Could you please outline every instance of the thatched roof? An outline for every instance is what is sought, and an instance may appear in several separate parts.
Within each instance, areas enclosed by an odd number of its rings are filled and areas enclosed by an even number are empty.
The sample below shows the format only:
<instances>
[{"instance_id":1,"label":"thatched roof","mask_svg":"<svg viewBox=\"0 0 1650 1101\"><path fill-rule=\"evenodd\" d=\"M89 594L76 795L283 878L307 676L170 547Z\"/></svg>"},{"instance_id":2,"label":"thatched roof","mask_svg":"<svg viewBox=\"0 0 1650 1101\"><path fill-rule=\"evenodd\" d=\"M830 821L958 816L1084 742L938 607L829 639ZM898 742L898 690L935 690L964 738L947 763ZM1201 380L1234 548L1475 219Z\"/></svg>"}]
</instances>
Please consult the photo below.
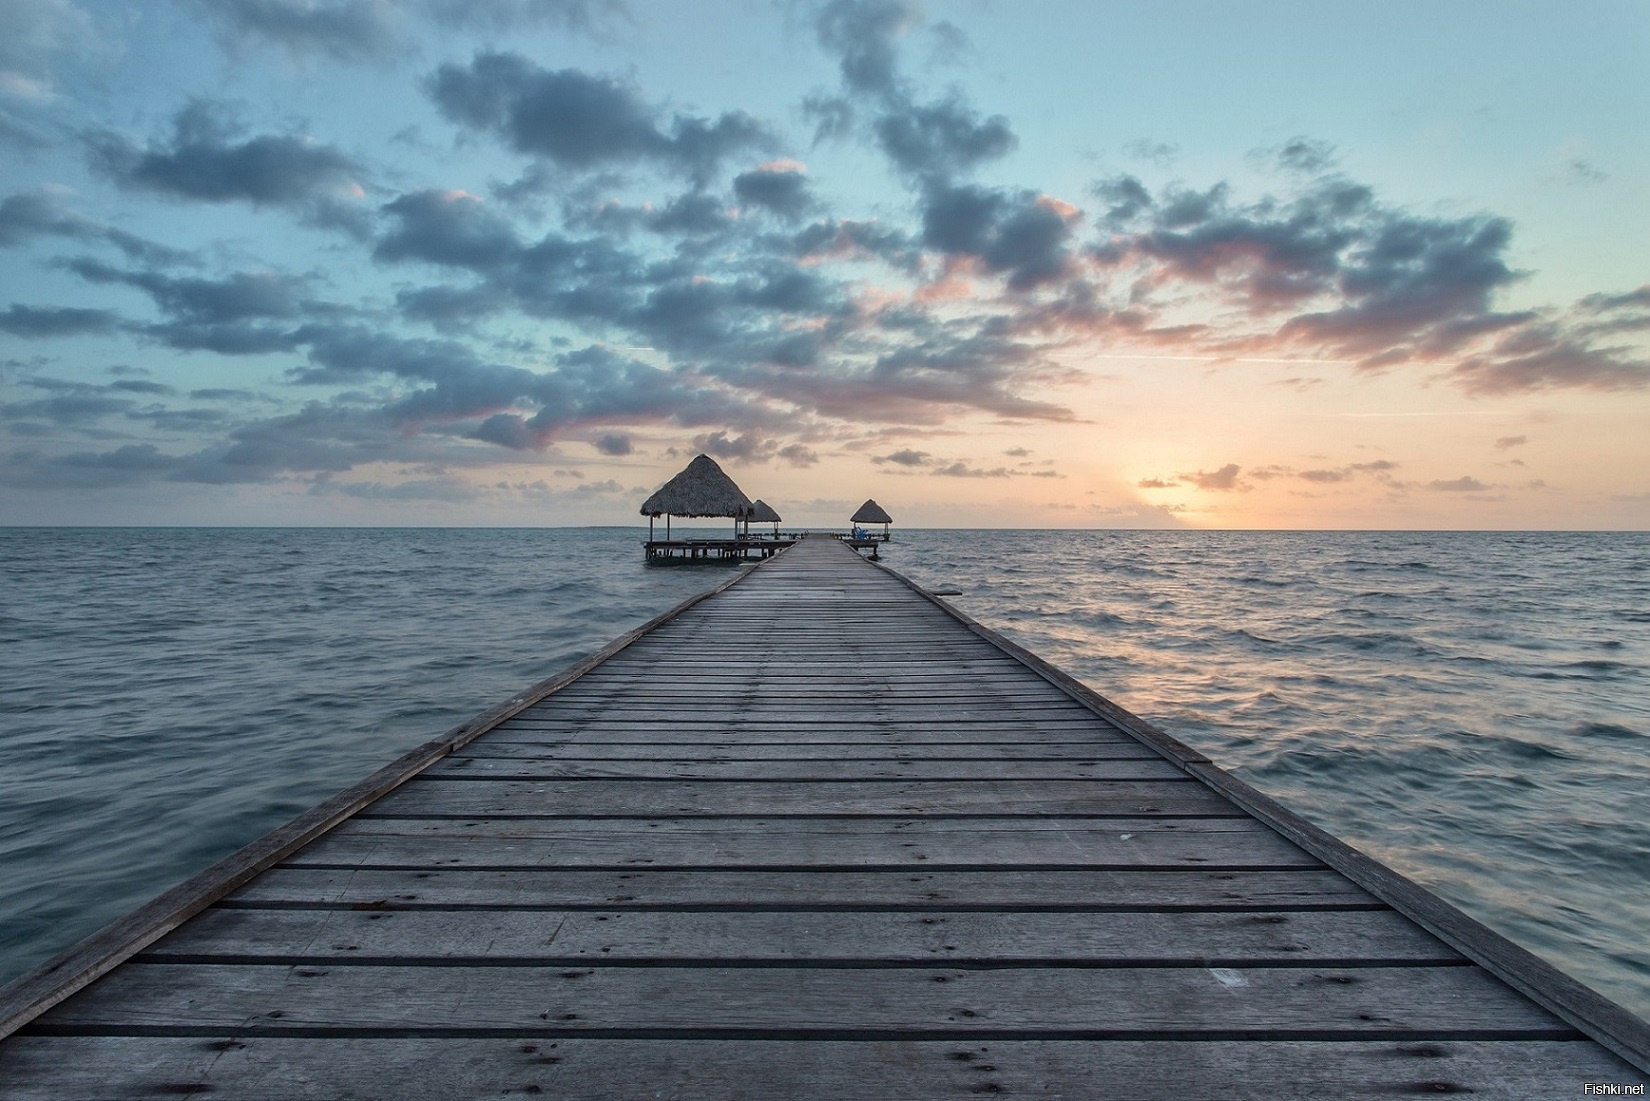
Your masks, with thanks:
<instances>
[{"instance_id":1,"label":"thatched roof","mask_svg":"<svg viewBox=\"0 0 1650 1101\"><path fill-rule=\"evenodd\" d=\"M781 516L763 500L758 499L753 504L749 519L755 522L774 523L782 522Z\"/></svg>"},{"instance_id":2,"label":"thatched roof","mask_svg":"<svg viewBox=\"0 0 1650 1101\"><path fill-rule=\"evenodd\" d=\"M751 501L713 459L701 453L685 468L645 501L639 510L642 515L655 516L666 514L685 517L728 517L743 518L750 515Z\"/></svg>"},{"instance_id":3,"label":"thatched roof","mask_svg":"<svg viewBox=\"0 0 1650 1101\"><path fill-rule=\"evenodd\" d=\"M892 523L891 517L873 500L867 500L851 518L851 523Z\"/></svg>"}]
</instances>

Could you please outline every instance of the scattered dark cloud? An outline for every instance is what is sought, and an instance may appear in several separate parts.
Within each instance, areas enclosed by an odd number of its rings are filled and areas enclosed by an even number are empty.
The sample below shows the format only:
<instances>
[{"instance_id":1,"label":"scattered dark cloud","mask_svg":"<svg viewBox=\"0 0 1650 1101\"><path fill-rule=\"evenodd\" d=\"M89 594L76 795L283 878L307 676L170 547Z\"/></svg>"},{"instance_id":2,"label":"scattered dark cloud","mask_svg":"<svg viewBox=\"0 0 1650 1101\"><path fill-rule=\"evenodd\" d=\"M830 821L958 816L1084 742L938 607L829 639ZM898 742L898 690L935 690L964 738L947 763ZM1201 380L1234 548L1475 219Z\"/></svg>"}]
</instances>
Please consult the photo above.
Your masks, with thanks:
<instances>
[{"instance_id":1,"label":"scattered dark cloud","mask_svg":"<svg viewBox=\"0 0 1650 1101\"><path fill-rule=\"evenodd\" d=\"M732 185L735 195L743 205L766 210L788 219L797 219L803 216L813 204L805 172L794 162L783 162L763 166L735 177Z\"/></svg>"},{"instance_id":2,"label":"scattered dark cloud","mask_svg":"<svg viewBox=\"0 0 1650 1101\"><path fill-rule=\"evenodd\" d=\"M1604 182L1610 178L1608 173L1601 169L1591 161L1582 157L1575 157L1566 162L1566 170L1570 179L1574 181L1586 184L1595 184Z\"/></svg>"},{"instance_id":3,"label":"scattered dark cloud","mask_svg":"<svg viewBox=\"0 0 1650 1101\"><path fill-rule=\"evenodd\" d=\"M310 316L334 314L337 309L306 299L307 280L272 272L236 272L219 279L174 276L150 270L123 270L93 260L73 260L66 266L91 283L127 285L146 293L165 316L165 320L147 325L130 324L126 327L179 350L204 350L226 355L248 355L293 350L304 342L305 330L298 324Z\"/></svg>"},{"instance_id":4,"label":"scattered dark cloud","mask_svg":"<svg viewBox=\"0 0 1650 1101\"><path fill-rule=\"evenodd\" d=\"M1481 482L1472 476L1465 476L1452 480L1435 480L1427 483L1426 488L1440 492L1461 493L1481 492L1496 488Z\"/></svg>"},{"instance_id":5,"label":"scattered dark cloud","mask_svg":"<svg viewBox=\"0 0 1650 1101\"><path fill-rule=\"evenodd\" d=\"M892 464L908 467L916 467L926 465L931 459L930 453L912 449L902 449L883 456L876 456L872 458L872 462L878 464Z\"/></svg>"},{"instance_id":6,"label":"scattered dark cloud","mask_svg":"<svg viewBox=\"0 0 1650 1101\"><path fill-rule=\"evenodd\" d=\"M1070 246L1076 215L1075 210L1031 192L1012 193L970 185L937 188L927 196L923 212L923 242L953 257L971 257L990 273L1007 275L1008 286L1015 290L1029 290L1071 274L1073 262Z\"/></svg>"},{"instance_id":7,"label":"scattered dark cloud","mask_svg":"<svg viewBox=\"0 0 1650 1101\"><path fill-rule=\"evenodd\" d=\"M1632 291L1619 294L1593 294L1581 299L1580 306L1589 312L1598 313L1626 309L1650 309L1650 283Z\"/></svg>"},{"instance_id":8,"label":"scattered dark cloud","mask_svg":"<svg viewBox=\"0 0 1650 1101\"><path fill-rule=\"evenodd\" d=\"M1168 167L1179 157L1181 150L1177 144L1142 138L1126 142L1122 151L1129 157L1149 162L1159 167Z\"/></svg>"},{"instance_id":9,"label":"scattered dark cloud","mask_svg":"<svg viewBox=\"0 0 1650 1101\"><path fill-rule=\"evenodd\" d=\"M1215 300L1242 308L1255 327L1205 335L1213 348L1235 354L1262 349L1274 354L1289 350L1349 358L1368 370L1386 370L1402 364L1445 365L1462 388L1474 393L1507 393L1565 387L1620 389L1650 386L1650 363L1633 351L1599 344L1598 335L1609 328L1591 319L1631 296L1591 296L1572 312L1499 309L1496 299L1525 276L1509 265L1512 223L1496 216L1428 217L1381 203L1370 188L1333 173L1310 181L1292 195L1239 203L1224 183L1201 191L1174 185L1155 194L1135 177L1121 176L1098 182L1093 192L1108 208L1102 224L1108 237L1085 254L1102 274L1130 285L1132 307L1150 319L1157 298L1201 290ZM1307 142L1296 159L1320 156Z\"/></svg>"},{"instance_id":10,"label":"scattered dark cloud","mask_svg":"<svg viewBox=\"0 0 1650 1101\"><path fill-rule=\"evenodd\" d=\"M1241 469L1238 464L1230 463L1213 472L1198 471L1187 473L1178 473L1176 477L1189 482L1200 489L1225 492L1244 488L1239 479Z\"/></svg>"},{"instance_id":11,"label":"scattered dark cloud","mask_svg":"<svg viewBox=\"0 0 1650 1101\"><path fill-rule=\"evenodd\" d=\"M189 256L184 252L96 222L73 211L58 196L47 191L13 193L0 202L0 248L18 247L40 237L60 237L86 242L103 242L113 245L132 260L156 264L173 264L185 262Z\"/></svg>"},{"instance_id":12,"label":"scattered dark cloud","mask_svg":"<svg viewBox=\"0 0 1650 1101\"><path fill-rule=\"evenodd\" d=\"M781 447L777 452L777 457L794 467L804 468L817 464L820 460L818 453L804 444L798 443L793 443Z\"/></svg>"},{"instance_id":13,"label":"scattered dark cloud","mask_svg":"<svg viewBox=\"0 0 1650 1101\"><path fill-rule=\"evenodd\" d=\"M396 483L387 483L380 481L352 482L331 478L318 478L312 485L311 492L320 495L332 493L373 501L431 501L457 504L473 501L483 496L483 489L458 477L414 479Z\"/></svg>"},{"instance_id":14,"label":"scattered dark cloud","mask_svg":"<svg viewBox=\"0 0 1650 1101\"><path fill-rule=\"evenodd\" d=\"M930 472L936 476L968 478L1006 478L1011 476L1014 472L1005 467L986 469L976 468L962 461L956 461L937 467Z\"/></svg>"},{"instance_id":15,"label":"scattered dark cloud","mask_svg":"<svg viewBox=\"0 0 1650 1101\"><path fill-rule=\"evenodd\" d=\"M608 36L634 21L624 0L422 0L420 7L441 26L501 33L538 26L576 31L600 37Z\"/></svg>"},{"instance_id":16,"label":"scattered dark cloud","mask_svg":"<svg viewBox=\"0 0 1650 1101\"><path fill-rule=\"evenodd\" d=\"M1260 156L1272 162L1280 169L1305 175L1316 176L1334 169L1338 163L1334 146L1324 141L1303 136L1296 136L1275 149L1262 151Z\"/></svg>"},{"instance_id":17,"label":"scattered dark cloud","mask_svg":"<svg viewBox=\"0 0 1650 1101\"><path fill-rule=\"evenodd\" d=\"M364 235L367 230L363 206L365 170L340 149L297 134L248 136L223 104L197 99L176 114L170 136L141 146L124 136L106 130L85 136L93 165L123 187L157 193L173 199L213 203L246 202L255 206L281 208L297 213L308 223Z\"/></svg>"},{"instance_id":18,"label":"scattered dark cloud","mask_svg":"<svg viewBox=\"0 0 1650 1101\"><path fill-rule=\"evenodd\" d=\"M1138 488L1149 489L1154 489L1175 488L1181 484L1175 481L1170 481L1157 478L1145 478L1140 480L1136 483Z\"/></svg>"},{"instance_id":19,"label":"scattered dark cloud","mask_svg":"<svg viewBox=\"0 0 1650 1101\"><path fill-rule=\"evenodd\" d=\"M678 113L666 118L664 110L644 101L639 91L628 83L571 69L548 71L519 54L479 52L468 65L445 63L427 80L427 90L441 112L453 123L494 133L517 152L546 159L562 167L579 170L649 163L667 167L703 183L731 155L771 146L776 142L769 130L743 111L727 112L713 120Z\"/></svg>"},{"instance_id":20,"label":"scattered dark cloud","mask_svg":"<svg viewBox=\"0 0 1650 1101\"><path fill-rule=\"evenodd\" d=\"M539 25L603 36L628 20L627 8L618 0L186 0L191 8L210 21L228 47L274 45L296 62L352 62L379 61L416 51L420 18L446 30L472 30L499 35Z\"/></svg>"},{"instance_id":21,"label":"scattered dark cloud","mask_svg":"<svg viewBox=\"0 0 1650 1101\"><path fill-rule=\"evenodd\" d=\"M611 456L622 456L632 454L634 449L632 439L627 433L609 432L599 436L592 442L600 454Z\"/></svg>"},{"instance_id":22,"label":"scattered dark cloud","mask_svg":"<svg viewBox=\"0 0 1650 1101\"><path fill-rule=\"evenodd\" d=\"M918 20L919 10L915 4L901 0L830 0L819 12L815 24L818 39L826 51L837 58L843 86L852 94L880 97L895 95L898 83L898 52L896 43Z\"/></svg>"},{"instance_id":23,"label":"scattered dark cloud","mask_svg":"<svg viewBox=\"0 0 1650 1101\"><path fill-rule=\"evenodd\" d=\"M912 104L882 116L873 124L877 143L897 169L923 179L943 180L969 171L982 164L1002 158L1016 147L1017 140L1006 118L999 115L983 118L961 101L952 99L928 104Z\"/></svg>"},{"instance_id":24,"label":"scattered dark cloud","mask_svg":"<svg viewBox=\"0 0 1650 1101\"><path fill-rule=\"evenodd\" d=\"M230 45L244 41L275 44L296 59L318 58L348 62L386 56L403 49L405 28L397 5L379 0L188 0L191 8L208 19Z\"/></svg>"},{"instance_id":25,"label":"scattered dark cloud","mask_svg":"<svg viewBox=\"0 0 1650 1101\"><path fill-rule=\"evenodd\" d=\"M845 138L854 132L864 116L870 136L898 173L927 187L937 187L988 162L1000 159L1014 149L1018 140L1005 116L984 117L957 94L927 102L920 101L900 70L899 42L920 19L917 5L896 0L833 0L818 11L814 26L819 45L839 62L841 94L815 93L804 105L816 125L816 141Z\"/></svg>"},{"instance_id":26,"label":"scattered dark cloud","mask_svg":"<svg viewBox=\"0 0 1650 1101\"><path fill-rule=\"evenodd\" d=\"M778 440L762 437L756 433L749 432L732 438L725 430L695 436L692 443L693 448L716 458L741 462L765 461L777 453L779 446Z\"/></svg>"},{"instance_id":27,"label":"scattered dark cloud","mask_svg":"<svg viewBox=\"0 0 1650 1101\"><path fill-rule=\"evenodd\" d=\"M27 338L54 338L112 333L118 328L120 320L117 314L109 310L77 307L35 306L14 303L4 311L0 311L0 331Z\"/></svg>"},{"instance_id":28,"label":"scattered dark cloud","mask_svg":"<svg viewBox=\"0 0 1650 1101\"><path fill-rule=\"evenodd\" d=\"M88 490L130 487L170 475L181 467L184 460L160 451L154 444L125 444L106 452L75 452L59 455L49 455L33 450L14 451L0 462L0 483L11 487L44 490Z\"/></svg>"},{"instance_id":29,"label":"scattered dark cloud","mask_svg":"<svg viewBox=\"0 0 1650 1101\"><path fill-rule=\"evenodd\" d=\"M1528 443L1528 437L1524 435L1517 435L1515 436L1506 436L1500 437L1495 440L1494 445L1498 450L1505 450L1522 446Z\"/></svg>"}]
</instances>

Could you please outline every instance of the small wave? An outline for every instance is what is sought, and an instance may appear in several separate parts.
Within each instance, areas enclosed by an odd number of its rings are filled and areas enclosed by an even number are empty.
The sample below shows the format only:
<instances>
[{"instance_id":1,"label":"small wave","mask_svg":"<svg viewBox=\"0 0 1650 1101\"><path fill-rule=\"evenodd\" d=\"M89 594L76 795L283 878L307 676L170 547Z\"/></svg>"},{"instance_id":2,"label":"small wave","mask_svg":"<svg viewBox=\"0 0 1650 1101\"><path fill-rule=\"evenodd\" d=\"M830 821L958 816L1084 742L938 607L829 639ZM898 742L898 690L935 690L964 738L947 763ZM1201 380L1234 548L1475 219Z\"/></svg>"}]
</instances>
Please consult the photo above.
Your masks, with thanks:
<instances>
[{"instance_id":1,"label":"small wave","mask_svg":"<svg viewBox=\"0 0 1650 1101\"><path fill-rule=\"evenodd\" d=\"M1610 723L1584 722L1571 726L1566 732L1569 736L1581 738L1603 738L1636 739L1644 737L1643 733L1624 726Z\"/></svg>"}]
</instances>

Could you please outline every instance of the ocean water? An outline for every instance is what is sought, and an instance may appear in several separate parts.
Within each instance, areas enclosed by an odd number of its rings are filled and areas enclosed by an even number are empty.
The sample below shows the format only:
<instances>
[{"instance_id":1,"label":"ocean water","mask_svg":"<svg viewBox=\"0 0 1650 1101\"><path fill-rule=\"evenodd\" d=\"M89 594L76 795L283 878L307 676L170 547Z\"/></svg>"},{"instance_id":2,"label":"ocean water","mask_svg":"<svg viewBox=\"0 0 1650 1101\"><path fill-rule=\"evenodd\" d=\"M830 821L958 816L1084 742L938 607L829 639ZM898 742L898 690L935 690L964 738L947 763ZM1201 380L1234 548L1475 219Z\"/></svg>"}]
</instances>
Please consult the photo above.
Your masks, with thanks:
<instances>
[{"instance_id":1,"label":"ocean water","mask_svg":"<svg viewBox=\"0 0 1650 1101\"><path fill-rule=\"evenodd\" d=\"M883 560L924 586L962 589L952 601L1286 803L1646 1017L1650 1011L1650 615L1650 536L1638 534L900 531ZM645 567L636 529L0 529L0 981L12 977L397 756L726 576L729 567Z\"/></svg>"}]
</instances>

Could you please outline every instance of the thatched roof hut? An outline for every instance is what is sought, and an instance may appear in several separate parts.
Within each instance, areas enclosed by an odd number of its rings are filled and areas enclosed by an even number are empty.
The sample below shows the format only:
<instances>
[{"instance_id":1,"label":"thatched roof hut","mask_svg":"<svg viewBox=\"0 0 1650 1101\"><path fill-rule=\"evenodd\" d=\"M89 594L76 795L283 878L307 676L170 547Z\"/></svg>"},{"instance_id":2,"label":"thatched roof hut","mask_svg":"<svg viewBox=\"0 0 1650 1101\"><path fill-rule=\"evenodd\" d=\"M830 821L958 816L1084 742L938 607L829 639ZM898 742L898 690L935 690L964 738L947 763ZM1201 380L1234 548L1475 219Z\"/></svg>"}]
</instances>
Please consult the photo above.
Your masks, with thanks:
<instances>
[{"instance_id":1,"label":"thatched roof hut","mask_svg":"<svg viewBox=\"0 0 1650 1101\"><path fill-rule=\"evenodd\" d=\"M686 468L666 483L643 503L639 512L649 517L649 539L652 540L654 519L662 514L667 517L667 539L669 538L669 517L733 517L737 536L739 522L750 517L753 503L715 461L702 453L691 461Z\"/></svg>"},{"instance_id":2,"label":"thatched roof hut","mask_svg":"<svg viewBox=\"0 0 1650 1101\"><path fill-rule=\"evenodd\" d=\"M652 517L667 515L690 517L722 517L745 518L751 515L752 502L714 460L701 453L691 461L686 468L666 483L643 503L639 513Z\"/></svg>"},{"instance_id":3,"label":"thatched roof hut","mask_svg":"<svg viewBox=\"0 0 1650 1101\"><path fill-rule=\"evenodd\" d=\"M745 519L745 529L748 537L751 522L773 523L773 535L777 536L781 519L780 515L763 500L758 499L753 504L751 514Z\"/></svg>"},{"instance_id":4,"label":"thatched roof hut","mask_svg":"<svg viewBox=\"0 0 1650 1101\"><path fill-rule=\"evenodd\" d=\"M851 523L859 524L864 523L872 523L891 524L893 519L873 500L867 500L851 518Z\"/></svg>"}]
</instances>

